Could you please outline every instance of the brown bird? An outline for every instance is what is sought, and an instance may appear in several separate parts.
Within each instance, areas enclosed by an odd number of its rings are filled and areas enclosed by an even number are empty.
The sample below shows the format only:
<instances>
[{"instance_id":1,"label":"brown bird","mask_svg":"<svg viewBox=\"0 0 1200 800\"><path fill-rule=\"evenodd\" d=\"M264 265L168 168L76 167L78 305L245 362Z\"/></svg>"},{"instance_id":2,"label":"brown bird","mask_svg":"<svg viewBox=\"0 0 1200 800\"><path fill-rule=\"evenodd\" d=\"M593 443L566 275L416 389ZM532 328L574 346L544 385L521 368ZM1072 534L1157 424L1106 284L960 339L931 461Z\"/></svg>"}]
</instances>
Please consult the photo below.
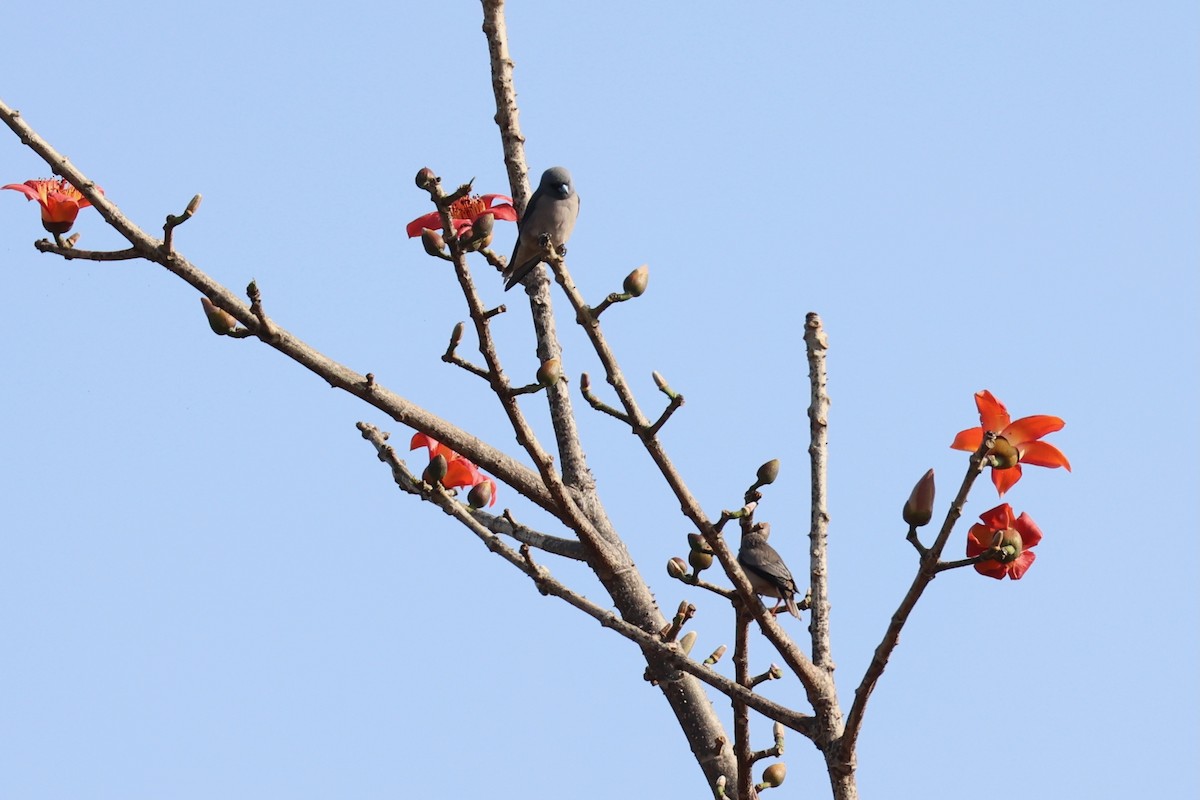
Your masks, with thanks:
<instances>
[{"instance_id":1,"label":"brown bird","mask_svg":"<svg viewBox=\"0 0 1200 800\"><path fill-rule=\"evenodd\" d=\"M777 613L782 603L786 603L788 611L797 618L801 618L794 597L798 589L790 571L776 550L766 542L770 532L770 523L757 523L749 533L743 533L737 559L756 593L780 600L771 611Z\"/></svg>"}]
</instances>

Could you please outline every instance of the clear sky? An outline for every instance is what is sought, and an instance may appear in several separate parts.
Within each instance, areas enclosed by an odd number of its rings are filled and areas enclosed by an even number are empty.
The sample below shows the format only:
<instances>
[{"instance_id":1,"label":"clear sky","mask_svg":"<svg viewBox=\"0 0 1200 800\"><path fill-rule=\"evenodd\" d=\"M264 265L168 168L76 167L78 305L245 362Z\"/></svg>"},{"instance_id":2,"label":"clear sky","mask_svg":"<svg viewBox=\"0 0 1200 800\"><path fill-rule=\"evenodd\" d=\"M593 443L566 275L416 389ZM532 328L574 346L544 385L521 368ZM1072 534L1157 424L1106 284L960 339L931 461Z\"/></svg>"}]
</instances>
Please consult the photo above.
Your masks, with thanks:
<instances>
[{"instance_id":1,"label":"clear sky","mask_svg":"<svg viewBox=\"0 0 1200 800\"><path fill-rule=\"evenodd\" d=\"M1186 798L1199 792L1197 465L1200 70L1195 3L561 3L512 1L508 20L530 165L570 167L583 203L569 258L579 288L597 301L641 262L652 269L648 294L604 316L605 328L645 406L658 407L649 372L658 369L688 400L663 435L688 484L712 516L737 504L759 463L778 456L784 468L759 513L794 572L804 572L808 505L804 312L820 312L830 337L833 646L845 704L914 571L898 510L916 478L933 466L944 505L967 463L948 443L977 420L971 394L988 387L1018 416L1053 413L1068 423L1049 439L1069 456L1075 471L1031 469L1006 499L1043 527L1037 562L1021 582L996 582L966 570L940 576L917 609L870 707L859 755L863 797ZM437 510L402 495L353 424L365 418L406 444L409 433L256 343L212 336L193 290L155 265L66 263L31 247L42 234L33 205L3 191L0 434L0 798L391 798L402 796L704 797L700 775L660 694L645 683L636 649L535 588ZM177 232L179 250L235 291L255 277L278 324L390 388L516 454L514 437L480 381L439 360L453 324L467 315L448 270L404 237L403 224L429 209L411 178L423 165L484 191L506 191L478 3L199 3L83 3L5 3L0 95L150 232L201 191L201 213ZM608 418L583 412L582 428L602 496L665 609L696 601L700 650L732 643L726 607L664 576L690 529L634 439ZM536 370L524 299L480 272L487 299L511 307L497 325L512 374ZM792 735L783 797L829 796L818 752ZM45 165L0 130L0 184L47 175ZM569 376L598 365L563 315ZM124 246L85 210L80 247ZM579 567L549 563L554 572L599 599L600 589ZM538 525L546 519L502 486L499 503ZM791 679L762 689L781 703L803 704ZM998 502L984 482L967 505L970 519ZM546 432L540 397L521 401ZM770 725L757 720L755 746L769 746ZM764 670L772 657L759 643L751 663Z\"/></svg>"}]
</instances>

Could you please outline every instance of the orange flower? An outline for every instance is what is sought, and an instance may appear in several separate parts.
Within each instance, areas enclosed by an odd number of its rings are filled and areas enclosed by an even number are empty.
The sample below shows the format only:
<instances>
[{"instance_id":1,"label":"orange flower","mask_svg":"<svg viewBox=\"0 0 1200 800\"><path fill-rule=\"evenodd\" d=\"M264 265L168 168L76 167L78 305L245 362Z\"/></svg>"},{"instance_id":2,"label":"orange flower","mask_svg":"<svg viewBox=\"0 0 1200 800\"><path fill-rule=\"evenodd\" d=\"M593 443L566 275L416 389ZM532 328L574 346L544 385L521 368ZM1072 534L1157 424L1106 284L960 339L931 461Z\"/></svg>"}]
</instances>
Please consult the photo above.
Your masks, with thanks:
<instances>
[{"instance_id":1,"label":"orange flower","mask_svg":"<svg viewBox=\"0 0 1200 800\"><path fill-rule=\"evenodd\" d=\"M37 200L41 207L43 227L50 233L61 234L68 232L74 224L80 209L92 205L75 187L63 179L49 179L29 180L22 184L9 184L0 188L21 192L30 200ZM104 192L97 187L97 191Z\"/></svg>"},{"instance_id":2,"label":"orange flower","mask_svg":"<svg viewBox=\"0 0 1200 800\"><path fill-rule=\"evenodd\" d=\"M463 235L476 219L485 214L492 214L495 220L517 221L517 214L510 197L496 194L468 195L454 202L450 208L451 221L457 235ZM414 220L407 225L406 231L409 238L420 237L423 229L437 230L442 228L440 213L431 212Z\"/></svg>"},{"instance_id":3,"label":"orange flower","mask_svg":"<svg viewBox=\"0 0 1200 800\"><path fill-rule=\"evenodd\" d=\"M981 561L973 566L979 573L1001 580L1006 576L1013 580L1020 580L1037 556L1030 550L1042 540L1042 532L1026 512L1014 518L1012 508L1005 503L980 515L983 524L974 524L968 533L966 555L972 558L990 551L998 557Z\"/></svg>"},{"instance_id":4,"label":"orange flower","mask_svg":"<svg viewBox=\"0 0 1200 800\"><path fill-rule=\"evenodd\" d=\"M426 434L416 432L410 442L410 450L427 446L431 460L439 455L445 458L447 465L446 472L440 483L446 488L465 487L473 487L481 483L487 483L490 487L490 498L486 505L491 506L495 504L497 493L496 481L482 473L474 463Z\"/></svg>"},{"instance_id":5,"label":"orange flower","mask_svg":"<svg viewBox=\"0 0 1200 800\"><path fill-rule=\"evenodd\" d=\"M976 405L980 414L981 426L961 431L953 441L951 448L967 451L975 451L981 446L986 430L997 434L997 443L989 453L988 463L993 468L992 479L1001 497L1022 477L1021 463L1053 468L1064 467L1070 472L1070 465L1065 455L1054 446L1037 440L1064 427L1064 421L1057 417L1045 415L1028 416L1012 422L1005 406L988 391L984 390L975 394Z\"/></svg>"}]
</instances>

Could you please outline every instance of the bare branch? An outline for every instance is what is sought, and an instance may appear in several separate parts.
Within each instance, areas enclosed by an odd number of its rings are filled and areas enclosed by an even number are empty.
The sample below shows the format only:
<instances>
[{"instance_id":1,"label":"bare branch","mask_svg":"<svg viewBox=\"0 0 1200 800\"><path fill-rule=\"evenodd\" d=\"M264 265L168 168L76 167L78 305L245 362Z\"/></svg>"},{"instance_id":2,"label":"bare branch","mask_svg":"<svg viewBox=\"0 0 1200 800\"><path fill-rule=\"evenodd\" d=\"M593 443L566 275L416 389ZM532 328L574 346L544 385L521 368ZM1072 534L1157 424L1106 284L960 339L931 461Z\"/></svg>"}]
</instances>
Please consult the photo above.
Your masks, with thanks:
<instances>
[{"instance_id":1,"label":"bare branch","mask_svg":"<svg viewBox=\"0 0 1200 800\"><path fill-rule=\"evenodd\" d=\"M933 545L922 555L916 576L893 616L855 692L855 698L849 713L839 747L843 759L852 758L868 701L893 652L899 641L900 632L923 592L939 571L939 559L967 500L970 489L983 469L987 452L994 446L996 435L988 431L981 446L972 456L958 493L949 508L941 529Z\"/></svg>"},{"instance_id":2,"label":"bare branch","mask_svg":"<svg viewBox=\"0 0 1200 800\"><path fill-rule=\"evenodd\" d=\"M831 675L834 668L831 652L830 634L827 556L827 546L829 515L827 508L827 485L828 415L830 400L827 391L825 360L828 342L818 315L810 312L806 317L804 337L809 365L810 389L811 402L808 411L810 421L811 501L810 549L810 584L812 595L812 658L815 665Z\"/></svg>"},{"instance_id":3,"label":"bare branch","mask_svg":"<svg viewBox=\"0 0 1200 800\"><path fill-rule=\"evenodd\" d=\"M532 579L541 592L564 600L642 648L651 650L672 666L697 678L728 696L736 696L750 707L806 736L811 727L810 718L757 695L682 653L677 644L663 643L658 637L622 620L611 611L601 607L569 589L551 576L546 567L534 563L531 557L508 547L479 520L480 512L457 501L439 487L432 487L428 497L446 513L454 517L485 543L488 548ZM375 446L382 461L391 465L396 483L417 487L421 484L398 460L383 434L374 426L358 423L363 436Z\"/></svg>"},{"instance_id":4,"label":"bare branch","mask_svg":"<svg viewBox=\"0 0 1200 800\"><path fill-rule=\"evenodd\" d=\"M128 260L140 258L141 254L135 247L117 251L99 251L79 250L68 244L57 244L41 238L34 243L35 248L40 252L59 255L68 260L77 259L102 262Z\"/></svg>"}]
</instances>

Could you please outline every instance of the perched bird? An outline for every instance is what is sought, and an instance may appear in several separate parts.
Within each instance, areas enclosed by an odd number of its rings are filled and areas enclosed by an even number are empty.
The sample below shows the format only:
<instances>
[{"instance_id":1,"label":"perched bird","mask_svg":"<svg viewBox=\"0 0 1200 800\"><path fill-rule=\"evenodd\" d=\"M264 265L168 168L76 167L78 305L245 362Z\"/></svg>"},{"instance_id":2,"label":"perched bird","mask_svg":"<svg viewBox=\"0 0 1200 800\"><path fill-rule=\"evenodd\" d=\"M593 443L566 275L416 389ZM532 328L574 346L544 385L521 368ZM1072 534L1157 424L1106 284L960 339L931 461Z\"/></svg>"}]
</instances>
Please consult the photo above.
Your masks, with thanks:
<instances>
[{"instance_id":1,"label":"perched bird","mask_svg":"<svg viewBox=\"0 0 1200 800\"><path fill-rule=\"evenodd\" d=\"M799 610L794 599L797 589L793 576L775 549L766 542L770 532L769 523L757 523L750 532L743 534L737 558L739 564L746 574L754 590L758 594L778 599L786 604L789 612L795 617L800 618ZM779 609L780 603L776 603L771 613L776 613Z\"/></svg>"},{"instance_id":2,"label":"perched bird","mask_svg":"<svg viewBox=\"0 0 1200 800\"><path fill-rule=\"evenodd\" d=\"M574 189L570 173L564 167L552 167L543 173L538 187L532 195L518 224L518 236L512 256L508 263L505 292L516 285L541 262L543 249L540 237L547 236L554 248L562 248L561 252L565 252L565 245L571 234L579 211L579 198Z\"/></svg>"}]
</instances>

